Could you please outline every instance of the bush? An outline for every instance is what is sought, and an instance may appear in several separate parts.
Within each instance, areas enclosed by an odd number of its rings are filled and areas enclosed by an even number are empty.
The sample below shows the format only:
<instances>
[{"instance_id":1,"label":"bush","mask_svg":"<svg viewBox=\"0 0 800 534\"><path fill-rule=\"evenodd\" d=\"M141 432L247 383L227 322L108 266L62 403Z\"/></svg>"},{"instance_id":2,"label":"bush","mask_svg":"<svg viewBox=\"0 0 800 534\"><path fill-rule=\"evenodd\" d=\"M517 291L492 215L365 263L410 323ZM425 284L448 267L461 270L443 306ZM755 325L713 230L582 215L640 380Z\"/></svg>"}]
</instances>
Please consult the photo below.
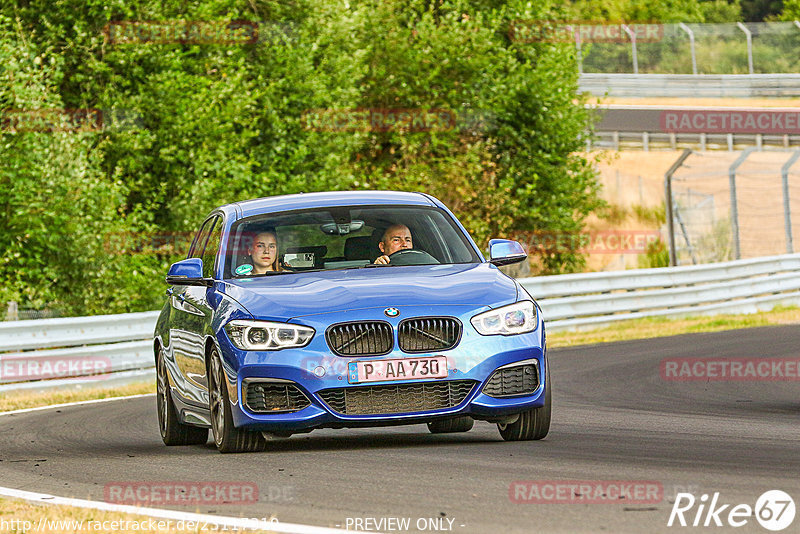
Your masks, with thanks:
<instances>
[{"instance_id":1,"label":"bush","mask_svg":"<svg viewBox=\"0 0 800 534\"><path fill-rule=\"evenodd\" d=\"M640 268L649 268L666 267L670 265L669 251L664 242L660 239L648 244L644 255L639 256L638 263Z\"/></svg>"},{"instance_id":2,"label":"bush","mask_svg":"<svg viewBox=\"0 0 800 534\"><path fill-rule=\"evenodd\" d=\"M534 231L578 233L588 212L600 205L592 164L580 155L591 119L577 94L575 49L567 44L511 42L508 32L512 21L554 18L546 4L513 1L502 5L475 1L375 0L345 4L331 0L293 2L212 0L201 4L178 2L91 3L33 0L14 6L14 29L6 19L2 36L5 89L0 89L4 107L87 107L113 111L132 118L132 125L98 132L3 134L5 227L0 232L5 247L0 300L20 300L22 307L57 307L76 314L154 309L163 299L162 275L178 250L136 254L105 250L104 235L192 231L213 207L236 200L303 191L369 189L421 190L434 194L450 205L482 247L489 238ZM104 41L102 29L109 21L140 20L261 20L259 43L245 45L121 45ZM438 131L316 131L303 120L310 110L358 108L449 110L460 119L455 127ZM582 266L582 255L568 251L543 258L546 272L573 271Z\"/></svg>"}]
</instances>

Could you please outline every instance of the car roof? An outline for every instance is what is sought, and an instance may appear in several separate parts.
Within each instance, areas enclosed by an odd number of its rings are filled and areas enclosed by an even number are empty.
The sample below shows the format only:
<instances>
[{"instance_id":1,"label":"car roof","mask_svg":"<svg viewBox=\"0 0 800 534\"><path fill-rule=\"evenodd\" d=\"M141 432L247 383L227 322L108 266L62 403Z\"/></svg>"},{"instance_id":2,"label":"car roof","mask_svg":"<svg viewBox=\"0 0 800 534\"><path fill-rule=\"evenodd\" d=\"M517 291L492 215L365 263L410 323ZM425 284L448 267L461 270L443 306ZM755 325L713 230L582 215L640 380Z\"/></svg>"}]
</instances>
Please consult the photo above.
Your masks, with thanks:
<instances>
[{"instance_id":1,"label":"car roof","mask_svg":"<svg viewBox=\"0 0 800 534\"><path fill-rule=\"evenodd\" d=\"M303 193L268 197L237 202L219 208L219 210L228 213L236 212L238 217L248 217L257 214L291 210L337 206L360 205L405 205L438 206L433 198L422 193L394 191L335 191L328 192Z\"/></svg>"}]
</instances>

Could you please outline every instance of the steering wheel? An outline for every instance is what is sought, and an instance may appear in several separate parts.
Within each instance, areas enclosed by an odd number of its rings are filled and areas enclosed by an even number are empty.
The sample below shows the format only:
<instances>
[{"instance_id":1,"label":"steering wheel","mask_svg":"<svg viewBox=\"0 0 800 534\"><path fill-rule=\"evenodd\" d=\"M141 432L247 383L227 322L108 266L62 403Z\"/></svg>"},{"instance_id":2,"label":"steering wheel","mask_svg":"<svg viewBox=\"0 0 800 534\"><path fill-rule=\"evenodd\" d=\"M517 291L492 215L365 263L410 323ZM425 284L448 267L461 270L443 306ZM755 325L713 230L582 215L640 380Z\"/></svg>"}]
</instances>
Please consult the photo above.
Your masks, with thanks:
<instances>
[{"instance_id":1,"label":"steering wheel","mask_svg":"<svg viewBox=\"0 0 800 534\"><path fill-rule=\"evenodd\" d=\"M403 265L426 265L439 264L440 262L430 254L422 250L410 249L401 249L389 255L389 264L402 266Z\"/></svg>"}]
</instances>

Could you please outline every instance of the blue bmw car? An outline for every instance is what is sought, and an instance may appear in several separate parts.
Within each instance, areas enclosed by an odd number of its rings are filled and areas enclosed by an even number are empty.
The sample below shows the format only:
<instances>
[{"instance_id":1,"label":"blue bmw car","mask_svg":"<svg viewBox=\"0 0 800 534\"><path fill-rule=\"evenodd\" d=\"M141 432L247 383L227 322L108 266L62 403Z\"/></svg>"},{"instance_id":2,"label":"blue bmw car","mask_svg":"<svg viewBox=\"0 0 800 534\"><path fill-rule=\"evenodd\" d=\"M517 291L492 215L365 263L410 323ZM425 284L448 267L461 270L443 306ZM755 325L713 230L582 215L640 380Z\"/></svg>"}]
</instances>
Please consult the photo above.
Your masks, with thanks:
<instances>
[{"instance_id":1,"label":"blue bmw car","mask_svg":"<svg viewBox=\"0 0 800 534\"><path fill-rule=\"evenodd\" d=\"M430 194L385 191L296 194L238 202L215 209L199 227L186 259L171 265L167 277L167 299L154 330L158 418L165 445L205 444L210 427L219 452L265 451L268 437L308 432L317 428L342 428L426 423L431 433L468 432L476 419L496 424L504 440L539 440L547 435L550 423L551 389L543 323L538 305L522 286L497 268L527 259L524 250L516 241L490 240L488 261L450 210Z\"/></svg>"}]
</instances>

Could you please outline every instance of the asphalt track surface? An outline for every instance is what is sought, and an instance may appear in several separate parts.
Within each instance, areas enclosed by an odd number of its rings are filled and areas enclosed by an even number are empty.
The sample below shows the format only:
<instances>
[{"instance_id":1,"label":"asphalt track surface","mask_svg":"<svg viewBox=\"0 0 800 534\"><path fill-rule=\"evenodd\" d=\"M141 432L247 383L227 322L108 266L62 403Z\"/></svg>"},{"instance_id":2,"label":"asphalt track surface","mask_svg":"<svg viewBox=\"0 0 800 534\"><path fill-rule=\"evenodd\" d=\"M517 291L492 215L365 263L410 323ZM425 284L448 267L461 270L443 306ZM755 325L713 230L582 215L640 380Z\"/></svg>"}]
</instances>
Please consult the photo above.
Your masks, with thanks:
<instances>
[{"instance_id":1,"label":"asphalt track surface","mask_svg":"<svg viewBox=\"0 0 800 534\"><path fill-rule=\"evenodd\" d=\"M158 433L154 396L0 417L0 486L70 497L103 500L105 484L142 481L175 482L225 481L258 483L258 503L162 507L246 517L276 517L281 521L322 526L354 527L356 518L410 518L413 530L421 518L442 518L441 525L455 532L605 532L732 531L732 527L666 527L676 491L689 491L696 494L720 492L720 503L753 505L764 491L781 488L800 505L800 382L678 382L662 380L658 367L662 359L677 357L799 357L800 325L689 335L549 351L554 389L553 422L547 439L537 442L502 442L495 426L480 421L466 434L431 435L423 425L369 429L322 430L273 442L265 454L220 455L212 446L164 447ZM591 480L656 481L663 486L663 498L653 504L610 503L536 504L511 502L508 487L519 480ZM753 517L738 532L766 532ZM800 511L793 524L782 532L800 532ZM692 521L696 507L686 517Z\"/></svg>"}]
</instances>

